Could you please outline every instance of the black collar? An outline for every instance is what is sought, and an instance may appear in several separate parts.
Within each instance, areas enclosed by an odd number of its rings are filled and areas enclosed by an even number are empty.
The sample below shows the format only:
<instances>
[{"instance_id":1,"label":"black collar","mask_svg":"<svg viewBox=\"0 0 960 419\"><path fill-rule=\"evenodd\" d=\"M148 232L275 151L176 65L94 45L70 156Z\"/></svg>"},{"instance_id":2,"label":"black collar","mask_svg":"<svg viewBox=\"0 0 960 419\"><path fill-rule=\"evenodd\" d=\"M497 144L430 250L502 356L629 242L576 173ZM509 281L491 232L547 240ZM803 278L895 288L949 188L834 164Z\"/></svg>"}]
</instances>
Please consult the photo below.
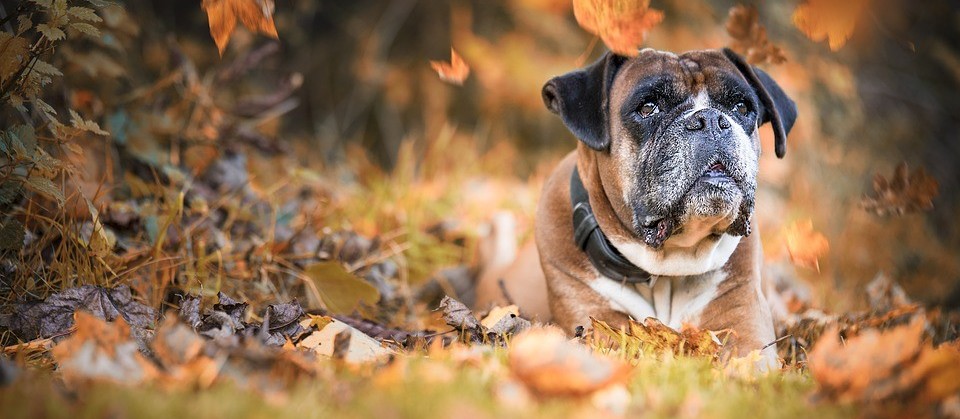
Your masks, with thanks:
<instances>
[{"instance_id":1,"label":"black collar","mask_svg":"<svg viewBox=\"0 0 960 419\"><path fill-rule=\"evenodd\" d=\"M578 248L587 254L591 262L601 275L620 282L645 284L652 287L655 281L655 277L630 262L611 244L601 230L589 203L589 197L576 168L574 168L570 182L570 194L573 211L574 240Z\"/></svg>"}]
</instances>

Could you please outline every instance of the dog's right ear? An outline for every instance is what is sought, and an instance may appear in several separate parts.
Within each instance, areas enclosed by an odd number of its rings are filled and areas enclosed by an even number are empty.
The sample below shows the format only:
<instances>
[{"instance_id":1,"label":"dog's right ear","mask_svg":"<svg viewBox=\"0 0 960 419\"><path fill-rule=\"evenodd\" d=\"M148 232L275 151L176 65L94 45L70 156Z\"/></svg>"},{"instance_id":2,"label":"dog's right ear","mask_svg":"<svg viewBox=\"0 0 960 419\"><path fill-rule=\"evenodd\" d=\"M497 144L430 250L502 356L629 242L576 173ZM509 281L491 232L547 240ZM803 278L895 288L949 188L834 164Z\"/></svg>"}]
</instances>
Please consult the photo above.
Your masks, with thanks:
<instances>
[{"instance_id":1,"label":"dog's right ear","mask_svg":"<svg viewBox=\"0 0 960 419\"><path fill-rule=\"evenodd\" d=\"M559 115L564 123L574 135L592 149L602 151L609 147L608 118L609 111L608 96L614 77L626 58L607 51L604 56L586 68L555 77L547 82L542 89L542 96L545 106L552 112Z\"/></svg>"}]
</instances>

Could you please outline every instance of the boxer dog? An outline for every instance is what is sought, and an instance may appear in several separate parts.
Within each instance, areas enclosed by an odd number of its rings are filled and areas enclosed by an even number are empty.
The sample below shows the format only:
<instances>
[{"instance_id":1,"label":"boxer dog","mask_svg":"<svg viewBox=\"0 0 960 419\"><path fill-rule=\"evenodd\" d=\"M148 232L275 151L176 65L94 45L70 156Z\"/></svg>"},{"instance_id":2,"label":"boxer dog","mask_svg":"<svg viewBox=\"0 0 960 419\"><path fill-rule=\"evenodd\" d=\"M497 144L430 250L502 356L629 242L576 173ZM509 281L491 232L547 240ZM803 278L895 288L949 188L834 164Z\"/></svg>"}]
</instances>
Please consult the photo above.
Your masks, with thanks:
<instances>
[{"instance_id":1,"label":"boxer dog","mask_svg":"<svg viewBox=\"0 0 960 419\"><path fill-rule=\"evenodd\" d=\"M760 147L758 126L772 123L777 157L784 157L786 137L798 116L795 104L769 75L728 49L674 53L645 49L632 58L609 53L587 67L549 80L541 90L544 103L579 140L577 149L566 157L546 182L536 215L535 233L553 321L570 333L578 326L589 326L591 316L617 327L631 319L653 317L676 329L685 323L712 330L730 329L734 332L724 348L734 356L761 349L766 361L776 362L774 324L761 285L761 245L752 220Z\"/></svg>"}]
</instances>

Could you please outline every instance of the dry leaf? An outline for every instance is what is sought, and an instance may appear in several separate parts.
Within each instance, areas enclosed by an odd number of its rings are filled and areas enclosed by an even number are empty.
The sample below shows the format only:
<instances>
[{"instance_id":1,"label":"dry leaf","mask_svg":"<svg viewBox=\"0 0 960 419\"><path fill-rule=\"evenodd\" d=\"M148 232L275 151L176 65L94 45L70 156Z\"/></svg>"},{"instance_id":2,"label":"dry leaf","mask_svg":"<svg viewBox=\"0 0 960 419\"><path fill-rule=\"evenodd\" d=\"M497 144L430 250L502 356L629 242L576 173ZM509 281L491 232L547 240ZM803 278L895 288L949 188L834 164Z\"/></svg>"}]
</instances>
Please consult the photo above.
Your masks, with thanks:
<instances>
[{"instance_id":1,"label":"dry leaf","mask_svg":"<svg viewBox=\"0 0 960 419\"><path fill-rule=\"evenodd\" d=\"M139 352L137 343L133 340L130 327L122 316L117 316L115 321L109 323L83 311L77 311L74 316L75 333L53 348L52 354L59 366L59 370L67 381L76 383L88 380L105 380L129 384L135 384L154 378L158 373L156 367Z\"/></svg>"},{"instance_id":2,"label":"dry leaf","mask_svg":"<svg viewBox=\"0 0 960 419\"><path fill-rule=\"evenodd\" d=\"M820 272L819 263L819 258L829 251L829 243L826 237L813 229L812 221L808 219L795 222L785 229L784 234L787 248L792 262L795 266L810 268Z\"/></svg>"},{"instance_id":3,"label":"dry leaf","mask_svg":"<svg viewBox=\"0 0 960 419\"><path fill-rule=\"evenodd\" d=\"M277 39L278 35L273 19L274 4L273 0L203 0L202 7L207 13L211 35L218 47L219 52L222 56L239 19L242 24L252 31L261 33Z\"/></svg>"},{"instance_id":4,"label":"dry leaf","mask_svg":"<svg viewBox=\"0 0 960 419\"><path fill-rule=\"evenodd\" d=\"M395 353L390 349L383 347L381 343L347 324L331 318L321 318L314 317L305 319L298 324L302 327L309 328L315 324L322 324L320 328L301 340L295 347L308 349L326 357L333 357L338 354L338 358L353 364L369 363L383 360ZM341 352L337 353L338 347Z\"/></svg>"},{"instance_id":5,"label":"dry leaf","mask_svg":"<svg viewBox=\"0 0 960 419\"><path fill-rule=\"evenodd\" d=\"M716 332L698 328L688 324L684 324L679 332L657 320L656 318L646 318L642 323L631 320L627 330L616 330L604 322L591 317L593 329L610 343L622 344L631 349L649 351L655 354L671 353L676 355L697 356L713 358L718 358L722 345Z\"/></svg>"},{"instance_id":6,"label":"dry leaf","mask_svg":"<svg viewBox=\"0 0 960 419\"><path fill-rule=\"evenodd\" d=\"M737 52L745 56L748 62L752 64L757 64L765 62L771 64L779 64L786 61L783 50L769 41L765 27L760 24L758 10L754 5L741 5L733 6L729 11L725 26L727 32L733 39L730 47Z\"/></svg>"},{"instance_id":7,"label":"dry leaf","mask_svg":"<svg viewBox=\"0 0 960 419\"><path fill-rule=\"evenodd\" d=\"M455 50L451 47L451 59L449 63L441 61L430 61L430 65L438 74L441 80L448 83L461 86L470 73L470 68Z\"/></svg>"},{"instance_id":8,"label":"dry leaf","mask_svg":"<svg viewBox=\"0 0 960 419\"><path fill-rule=\"evenodd\" d=\"M574 14L579 25L589 32L600 37L606 46L615 53L626 56L637 56L645 38L647 31L663 20L663 12L649 8L650 0L574 0L573 4Z\"/></svg>"},{"instance_id":9,"label":"dry leaf","mask_svg":"<svg viewBox=\"0 0 960 419\"><path fill-rule=\"evenodd\" d=\"M940 400L960 390L960 352L955 345L942 345L935 350L929 342L923 343L923 337L926 321L922 316L917 316L911 323L884 331L868 330L841 342L836 326L823 334L810 354L808 363L811 372L818 384L820 395L842 401L878 401L899 398L914 398L927 402Z\"/></svg>"},{"instance_id":10,"label":"dry leaf","mask_svg":"<svg viewBox=\"0 0 960 419\"><path fill-rule=\"evenodd\" d=\"M615 384L624 384L629 377L630 367L621 361L594 353L584 345L569 341L561 330L554 328L536 328L520 334L511 342L508 360L512 373L534 393L544 396L585 396Z\"/></svg>"},{"instance_id":11,"label":"dry leaf","mask_svg":"<svg viewBox=\"0 0 960 419\"><path fill-rule=\"evenodd\" d=\"M798 5L793 14L792 19L795 26L809 38L816 42L827 40L831 50L838 51L849 40L858 21L867 7L867 0L850 0L846 1L824 0L806 0Z\"/></svg>"},{"instance_id":12,"label":"dry leaf","mask_svg":"<svg viewBox=\"0 0 960 419\"><path fill-rule=\"evenodd\" d=\"M907 213L933 209L933 200L939 193L939 186L937 181L928 175L922 167L917 169L910 173L906 163L902 162L895 168L893 176L888 180L878 173L875 175L873 185L876 197L864 197L861 202L861 207L868 211L874 212L881 217L890 214L902 215Z\"/></svg>"}]
</instances>

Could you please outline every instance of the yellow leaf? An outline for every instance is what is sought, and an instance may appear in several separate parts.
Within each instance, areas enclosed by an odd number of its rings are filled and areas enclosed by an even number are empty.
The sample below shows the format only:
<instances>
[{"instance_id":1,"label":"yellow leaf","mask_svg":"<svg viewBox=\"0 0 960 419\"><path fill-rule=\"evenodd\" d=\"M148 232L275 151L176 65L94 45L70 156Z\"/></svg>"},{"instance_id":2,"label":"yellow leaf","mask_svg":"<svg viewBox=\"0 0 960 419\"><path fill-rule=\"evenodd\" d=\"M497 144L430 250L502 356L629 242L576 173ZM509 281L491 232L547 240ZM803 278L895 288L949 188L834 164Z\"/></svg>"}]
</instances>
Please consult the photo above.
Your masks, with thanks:
<instances>
[{"instance_id":1,"label":"yellow leaf","mask_svg":"<svg viewBox=\"0 0 960 419\"><path fill-rule=\"evenodd\" d=\"M339 262L330 261L313 264L306 268L306 273L312 280L316 286L323 302L330 311L336 314L350 314L362 304L373 306L377 303L380 297L379 291L372 285L364 280L346 271Z\"/></svg>"},{"instance_id":2,"label":"yellow leaf","mask_svg":"<svg viewBox=\"0 0 960 419\"><path fill-rule=\"evenodd\" d=\"M211 35L217 45L221 57L227 45L239 19L242 24L252 31L262 33L277 39L278 35L273 19L274 4L273 0L203 0L202 7L207 13Z\"/></svg>"},{"instance_id":3,"label":"yellow leaf","mask_svg":"<svg viewBox=\"0 0 960 419\"><path fill-rule=\"evenodd\" d=\"M645 38L647 31L663 20L663 12L649 8L650 0L573 0L574 14L579 25L589 32L600 37L608 48L616 53L627 56L636 56Z\"/></svg>"}]
</instances>

